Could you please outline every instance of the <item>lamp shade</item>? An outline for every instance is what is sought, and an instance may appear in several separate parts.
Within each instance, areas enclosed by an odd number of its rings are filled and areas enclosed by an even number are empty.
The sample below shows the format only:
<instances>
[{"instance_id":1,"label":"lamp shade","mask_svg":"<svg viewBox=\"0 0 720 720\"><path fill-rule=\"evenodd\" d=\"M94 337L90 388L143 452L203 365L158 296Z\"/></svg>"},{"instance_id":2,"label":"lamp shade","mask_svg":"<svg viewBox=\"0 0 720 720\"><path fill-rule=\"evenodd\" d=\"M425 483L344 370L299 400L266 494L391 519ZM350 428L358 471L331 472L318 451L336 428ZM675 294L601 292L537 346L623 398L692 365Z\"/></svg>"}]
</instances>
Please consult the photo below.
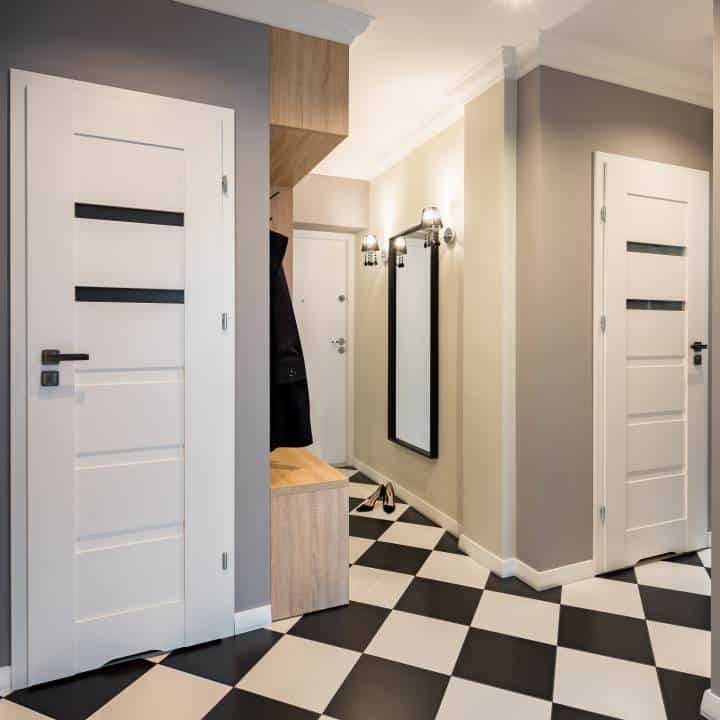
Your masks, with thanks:
<instances>
[{"instance_id":1,"label":"lamp shade","mask_svg":"<svg viewBox=\"0 0 720 720\"><path fill-rule=\"evenodd\" d=\"M434 206L428 206L423 209L421 219L421 225L426 228L438 228L442 226L442 220L438 208Z\"/></svg>"}]
</instances>

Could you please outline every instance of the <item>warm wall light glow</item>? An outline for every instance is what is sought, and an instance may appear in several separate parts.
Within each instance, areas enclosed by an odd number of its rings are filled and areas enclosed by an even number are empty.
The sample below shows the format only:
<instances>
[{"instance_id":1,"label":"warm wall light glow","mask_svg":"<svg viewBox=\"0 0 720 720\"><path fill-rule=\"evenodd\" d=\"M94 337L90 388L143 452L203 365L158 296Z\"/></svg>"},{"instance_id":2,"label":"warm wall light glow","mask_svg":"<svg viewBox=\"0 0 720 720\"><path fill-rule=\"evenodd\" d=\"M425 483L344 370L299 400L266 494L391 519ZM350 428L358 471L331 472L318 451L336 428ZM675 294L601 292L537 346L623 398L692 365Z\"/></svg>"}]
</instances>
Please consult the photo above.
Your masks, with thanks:
<instances>
[{"instance_id":1,"label":"warm wall light glow","mask_svg":"<svg viewBox=\"0 0 720 720\"><path fill-rule=\"evenodd\" d=\"M434 206L428 206L423 209L421 219L422 226L426 228L438 228L442 226L442 220L438 208Z\"/></svg>"},{"instance_id":2,"label":"warm wall light glow","mask_svg":"<svg viewBox=\"0 0 720 720\"><path fill-rule=\"evenodd\" d=\"M399 237L395 239L393 244L396 258L397 267L401 268L405 267L405 257L407 254L407 245L405 237Z\"/></svg>"},{"instance_id":3,"label":"warm wall light glow","mask_svg":"<svg viewBox=\"0 0 720 720\"><path fill-rule=\"evenodd\" d=\"M377 254L379 251L379 244L377 238L374 234L368 234L363 236L361 244L361 251L364 257L364 266L376 266L378 263L377 258Z\"/></svg>"}]
</instances>

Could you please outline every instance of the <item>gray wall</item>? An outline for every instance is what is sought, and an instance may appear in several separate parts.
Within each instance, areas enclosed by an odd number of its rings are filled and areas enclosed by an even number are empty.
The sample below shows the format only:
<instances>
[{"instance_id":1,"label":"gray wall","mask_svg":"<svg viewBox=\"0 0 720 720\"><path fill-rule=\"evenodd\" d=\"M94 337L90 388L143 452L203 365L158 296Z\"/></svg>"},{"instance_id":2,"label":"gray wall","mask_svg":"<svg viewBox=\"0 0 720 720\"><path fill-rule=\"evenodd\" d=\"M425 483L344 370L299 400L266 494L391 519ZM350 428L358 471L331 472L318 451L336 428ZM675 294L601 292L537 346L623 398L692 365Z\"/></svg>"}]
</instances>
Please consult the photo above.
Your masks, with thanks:
<instances>
[{"instance_id":1,"label":"gray wall","mask_svg":"<svg viewBox=\"0 0 720 720\"><path fill-rule=\"evenodd\" d=\"M518 278L518 348L517 405L518 421L517 538L518 557L540 571L592 558L593 459L592 362L592 151L602 151L706 170L712 169L712 110L548 68L542 67L521 79L519 93Z\"/></svg>"},{"instance_id":2,"label":"gray wall","mask_svg":"<svg viewBox=\"0 0 720 720\"><path fill-rule=\"evenodd\" d=\"M237 214L237 324L236 608L240 610L269 604L269 548L268 447L269 430L268 289L269 89L269 35L267 27L163 0L2 0L0 27L0 311L0 667L9 664L9 405L8 124L9 68L17 68L228 107L236 110Z\"/></svg>"}]
</instances>

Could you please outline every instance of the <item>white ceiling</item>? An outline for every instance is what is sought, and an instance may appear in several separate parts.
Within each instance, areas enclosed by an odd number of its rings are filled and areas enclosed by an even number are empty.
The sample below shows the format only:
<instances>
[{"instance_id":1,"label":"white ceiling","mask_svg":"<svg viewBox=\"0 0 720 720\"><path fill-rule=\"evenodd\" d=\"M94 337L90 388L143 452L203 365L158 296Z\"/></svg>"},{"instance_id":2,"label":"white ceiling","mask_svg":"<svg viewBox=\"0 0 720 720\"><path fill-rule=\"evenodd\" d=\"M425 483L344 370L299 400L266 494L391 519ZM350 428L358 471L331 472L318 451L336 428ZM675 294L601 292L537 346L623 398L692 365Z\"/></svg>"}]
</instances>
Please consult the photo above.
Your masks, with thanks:
<instances>
[{"instance_id":1,"label":"white ceiling","mask_svg":"<svg viewBox=\"0 0 720 720\"><path fill-rule=\"evenodd\" d=\"M437 131L462 115L457 91L465 79L496 58L501 46L537 46L540 32L544 43L551 41L554 48L564 41L574 46L574 57L579 60L577 71L613 81L624 68L631 68L638 80L627 84L678 97L699 98L712 97L712 0L490 0L340 0L341 4L377 18L351 46L351 91L350 136L315 171L322 174L371 179L428 136L428 127ZM614 75L594 70L584 62L592 51L598 67L616 66ZM684 85L693 87L693 93L682 94ZM547 63L575 70L559 61ZM556 50L546 57L560 58ZM664 92L670 82L674 89Z\"/></svg>"}]
</instances>

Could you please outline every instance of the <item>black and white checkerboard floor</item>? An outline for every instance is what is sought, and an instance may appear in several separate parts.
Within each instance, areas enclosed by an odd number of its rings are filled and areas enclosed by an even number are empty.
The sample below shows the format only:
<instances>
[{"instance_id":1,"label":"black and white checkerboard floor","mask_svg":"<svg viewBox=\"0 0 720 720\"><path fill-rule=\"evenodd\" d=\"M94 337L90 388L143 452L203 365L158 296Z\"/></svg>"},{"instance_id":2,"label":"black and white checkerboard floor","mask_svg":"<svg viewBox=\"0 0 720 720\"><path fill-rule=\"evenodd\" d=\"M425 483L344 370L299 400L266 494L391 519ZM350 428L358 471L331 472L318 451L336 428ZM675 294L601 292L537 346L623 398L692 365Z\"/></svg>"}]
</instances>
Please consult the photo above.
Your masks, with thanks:
<instances>
[{"instance_id":1,"label":"black and white checkerboard floor","mask_svg":"<svg viewBox=\"0 0 720 720\"><path fill-rule=\"evenodd\" d=\"M508 720L600 720L604 718L695 720L710 672L710 550L538 593L516 579L500 580L459 552L455 538L401 502L391 517L378 508L367 516L351 512L372 489L366 477L352 476L350 508L351 606L275 623L271 628L147 660L137 660L63 681L11 694L0 706L0 720L74 719L123 720L166 719L307 720L469 720L481 717Z\"/></svg>"}]
</instances>

